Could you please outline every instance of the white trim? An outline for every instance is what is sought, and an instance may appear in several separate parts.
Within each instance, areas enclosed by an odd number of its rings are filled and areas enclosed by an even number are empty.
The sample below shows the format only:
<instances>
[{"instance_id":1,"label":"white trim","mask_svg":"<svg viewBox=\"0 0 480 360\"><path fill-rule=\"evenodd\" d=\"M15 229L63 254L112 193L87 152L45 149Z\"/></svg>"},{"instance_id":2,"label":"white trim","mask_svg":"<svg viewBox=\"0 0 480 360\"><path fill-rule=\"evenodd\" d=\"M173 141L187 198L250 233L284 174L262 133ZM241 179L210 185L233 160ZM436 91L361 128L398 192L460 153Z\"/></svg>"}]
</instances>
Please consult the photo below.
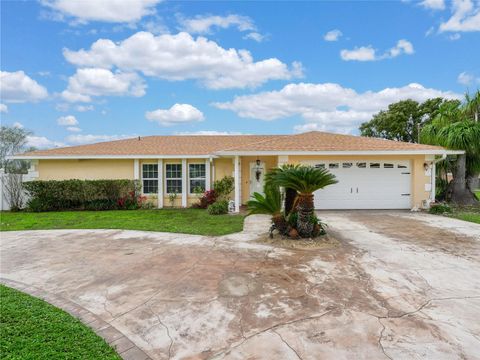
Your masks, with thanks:
<instances>
[{"instance_id":1,"label":"white trim","mask_svg":"<svg viewBox=\"0 0 480 360\"><path fill-rule=\"evenodd\" d=\"M248 156L265 155L445 155L450 155L463 154L465 151L457 150L443 150L379 150L357 151L219 151L212 154L198 155L164 155L160 154L156 155L51 155L43 156L39 155L23 156L21 155L7 156L6 159L11 160L52 160L56 159L61 160L72 159L70 160L83 159L155 159L161 158L166 159L199 159L216 158L222 155Z\"/></svg>"},{"instance_id":2,"label":"white trim","mask_svg":"<svg viewBox=\"0 0 480 360\"><path fill-rule=\"evenodd\" d=\"M178 178L167 178L167 173L166 166L171 165L182 165L182 163L176 162L165 162L163 166L164 166L165 176L164 175L165 188L164 195L168 196L172 194L173 193L168 193L167 190L168 186L167 185L167 180L181 180L182 182L182 190L183 188L183 167L182 170L182 177ZM181 193L177 193L177 195L181 195Z\"/></svg>"},{"instance_id":3,"label":"white trim","mask_svg":"<svg viewBox=\"0 0 480 360\"><path fill-rule=\"evenodd\" d=\"M182 159L182 207L186 208L187 206L187 200L188 196L187 189L187 170L188 172L187 163L187 159L183 158L185 159Z\"/></svg>"},{"instance_id":4,"label":"white trim","mask_svg":"<svg viewBox=\"0 0 480 360\"><path fill-rule=\"evenodd\" d=\"M158 159L158 189L157 208L163 208L164 204L162 203L164 202L163 185L164 180L163 177L163 159Z\"/></svg>"},{"instance_id":5,"label":"white trim","mask_svg":"<svg viewBox=\"0 0 480 360\"><path fill-rule=\"evenodd\" d=\"M463 154L465 151L455 150L385 150L370 150L368 151L219 151L214 154L219 155L251 156L262 155L429 155L427 154L439 155L448 154L446 155Z\"/></svg>"},{"instance_id":6,"label":"white trim","mask_svg":"<svg viewBox=\"0 0 480 360\"><path fill-rule=\"evenodd\" d=\"M49 155L43 156L39 155L33 156L34 155L27 156L17 155L9 156L5 157L10 160L53 160L57 159L62 160L91 159L156 159L160 158L167 159L203 159L212 157L216 158L217 156L211 154L201 155L165 155L160 154L156 155Z\"/></svg>"},{"instance_id":7,"label":"white trim","mask_svg":"<svg viewBox=\"0 0 480 360\"><path fill-rule=\"evenodd\" d=\"M208 191L211 189L211 158L205 160L205 169L206 173L205 182L205 190Z\"/></svg>"},{"instance_id":8,"label":"white trim","mask_svg":"<svg viewBox=\"0 0 480 360\"><path fill-rule=\"evenodd\" d=\"M238 155L234 157L234 176L235 186L234 190L235 202L235 212L239 213L240 209L240 163L239 157Z\"/></svg>"},{"instance_id":9,"label":"white trim","mask_svg":"<svg viewBox=\"0 0 480 360\"><path fill-rule=\"evenodd\" d=\"M140 174L139 159L134 159L134 180L139 180L140 178Z\"/></svg>"}]
</instances>

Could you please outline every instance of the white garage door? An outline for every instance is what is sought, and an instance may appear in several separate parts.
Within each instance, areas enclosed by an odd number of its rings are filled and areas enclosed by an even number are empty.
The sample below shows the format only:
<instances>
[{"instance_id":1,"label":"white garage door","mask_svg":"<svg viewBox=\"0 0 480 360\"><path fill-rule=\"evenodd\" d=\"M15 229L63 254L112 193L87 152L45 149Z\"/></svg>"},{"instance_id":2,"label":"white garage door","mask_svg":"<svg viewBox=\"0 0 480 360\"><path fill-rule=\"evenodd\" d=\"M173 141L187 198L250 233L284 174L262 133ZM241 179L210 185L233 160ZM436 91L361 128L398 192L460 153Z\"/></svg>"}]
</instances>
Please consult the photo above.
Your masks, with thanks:
<instances>
[{"instance_id":1,"label":"white garage door","mask_svg":"<svg viewBox=\"0 0 480 360\"><path fill-rule=\"evenodd\" d=\"M326 168L337 177L338 183L315 192L314 197L315 209L407 209L411 207L411 167L409 161L357 161L336 161L309 163L315 167Z\"/></svg>"}]
</instances>

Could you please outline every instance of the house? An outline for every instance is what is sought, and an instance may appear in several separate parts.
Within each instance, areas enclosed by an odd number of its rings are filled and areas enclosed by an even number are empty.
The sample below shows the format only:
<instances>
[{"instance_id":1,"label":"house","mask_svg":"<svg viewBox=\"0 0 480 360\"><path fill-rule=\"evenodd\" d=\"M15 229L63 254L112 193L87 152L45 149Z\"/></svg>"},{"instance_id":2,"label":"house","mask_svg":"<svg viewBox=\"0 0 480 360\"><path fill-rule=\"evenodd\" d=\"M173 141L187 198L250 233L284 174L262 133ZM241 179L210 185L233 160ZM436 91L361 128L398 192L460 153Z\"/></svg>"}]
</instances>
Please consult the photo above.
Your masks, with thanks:
<instances>
[{"instance_id":1,"label":"house","mask_svg":"<svg viewBox=\"0 0 480 360\"><path fill-rule=\"evenodd\" d=\"M428 207L435 197L435 162L454 152L440 147L348 135L344 135L313 131L295 135L181 136L149 136L77 146L34 151L18 155L12 158L33 160L29 176L40 180L86 179L139 179L142 184L142 192L160 208L168 203L168 194L178 193L175 206L187 207L198 200L195 189L210 190L213 181L228 175L234 176L235 182L234 200L237 212L241 204L245 204L254 192L262 192L265 173L270 169L283 164L304 164L327 169L336 175L339 183L315 192L315 208L320 209L404 209Z\"/></svg>"}]
</instances>

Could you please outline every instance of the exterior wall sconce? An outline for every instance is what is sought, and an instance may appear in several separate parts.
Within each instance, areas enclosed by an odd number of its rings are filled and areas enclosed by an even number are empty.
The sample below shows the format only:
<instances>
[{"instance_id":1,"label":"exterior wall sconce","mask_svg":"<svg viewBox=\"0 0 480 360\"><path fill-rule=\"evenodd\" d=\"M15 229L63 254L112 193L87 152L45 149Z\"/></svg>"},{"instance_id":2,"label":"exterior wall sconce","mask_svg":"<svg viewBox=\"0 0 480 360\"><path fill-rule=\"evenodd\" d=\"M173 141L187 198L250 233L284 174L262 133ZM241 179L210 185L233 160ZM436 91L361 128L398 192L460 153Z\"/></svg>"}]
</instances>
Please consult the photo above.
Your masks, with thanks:
<instances>
[{"instance_id":1,"label":"exterior wall sconce","mask_svg":"<svg viewBox=\"0 0 480 360\"><path fill-rule=\"evenodd\" d=\"M262 171L260 158L256 160L255 177L257 182L259 182L261 177Z\"/></svg>"}]
</instances>

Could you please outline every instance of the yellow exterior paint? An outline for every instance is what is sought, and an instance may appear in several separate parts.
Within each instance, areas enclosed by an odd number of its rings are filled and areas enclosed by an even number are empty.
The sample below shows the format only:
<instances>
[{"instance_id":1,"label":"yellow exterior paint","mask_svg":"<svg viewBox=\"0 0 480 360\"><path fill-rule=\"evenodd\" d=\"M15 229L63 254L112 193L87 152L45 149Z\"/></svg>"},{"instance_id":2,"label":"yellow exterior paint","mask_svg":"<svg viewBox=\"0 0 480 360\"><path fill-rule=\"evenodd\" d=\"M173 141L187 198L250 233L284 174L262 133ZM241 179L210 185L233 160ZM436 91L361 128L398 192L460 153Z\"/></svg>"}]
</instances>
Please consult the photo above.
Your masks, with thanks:
<instances>
[{"instance_id":1,"label":"yellow exterior paint","mask_svg":"<svg viewBox=\"0 0 480 360\"><path fill-rule=\"evenodd\" d=\"M37 167L39 174L39 180L57 180L80 179L84 180L105 179L134 179L134 160L126 159L127 160L114 159L110 160L98 159L90 159L88 160L39 160Z\"/></svg>"},{"instance_id":2,"label":"yellow exterior paint","mask_svg":"<svg viewBox=\"0 0 480 360\"><path fill-rule=\"evenodd\" d=\"M93 179L134 179L134 159L123 160L117 159L90 159L88 160L39 160L36 169L39 174L39 180ZM412 176L412 207L423 207L430 198L430 192L425 190L425 184L429 184L431 180L430 176L425 175L424 162L429 163L424 155L410 155L344 156L307 156L292 155L280 157L281 162L295 164L313 161L372 160L407 160L411 162ZM241 200L244 205L249 200L250 194L250 164L258 159L265 163L267 170L276 167L279 162L279 156L241 156L241 180ZM232 157L214 158L211 164L211 186L215 180L219 180L226 176L234 176L234 166ZM170 207L170 201L165 191L165 165L169 163L182 163L182 159L164 159L163 164L163 188L164 192L163 197L164 207ZM158 163L158 159L140 159L138 172L140 181L142 177L141 165L145 163ZM195 163L205 163L205 159L187 159L187 193L188 191L188 164ZM198 201L198 196L194 194L188 194L187 205L190 206ZM174 206L181 207L182 202L182 194L178 194ZM148 195L151 202L157 205L157 194Z\"/></svg>"}]
</instances>

